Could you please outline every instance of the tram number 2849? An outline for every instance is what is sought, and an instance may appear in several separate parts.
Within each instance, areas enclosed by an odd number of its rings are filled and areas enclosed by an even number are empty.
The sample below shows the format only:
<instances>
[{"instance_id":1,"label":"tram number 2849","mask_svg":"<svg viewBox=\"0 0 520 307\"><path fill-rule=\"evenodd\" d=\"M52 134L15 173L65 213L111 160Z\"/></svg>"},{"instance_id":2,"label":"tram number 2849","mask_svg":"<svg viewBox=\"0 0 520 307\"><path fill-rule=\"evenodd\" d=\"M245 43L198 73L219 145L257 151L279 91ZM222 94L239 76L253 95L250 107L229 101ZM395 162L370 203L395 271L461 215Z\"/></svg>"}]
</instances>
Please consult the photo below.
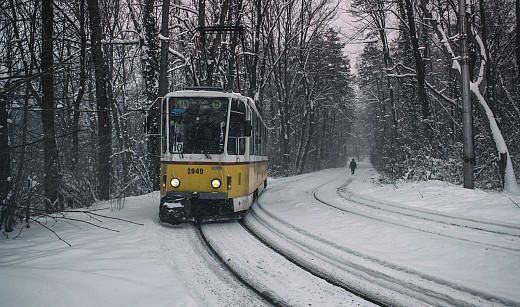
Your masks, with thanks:
<instances>
[{"instance_id":1,"label":"tram number 2849","mask_svg":"<svg viewBox=\"0 0 520 307\"><path fill-rule=\"evenodd\" d=\"M187 169L188 173L189 174L203 174L203 168L189 168Z\"/></svg>"}]
</instances>

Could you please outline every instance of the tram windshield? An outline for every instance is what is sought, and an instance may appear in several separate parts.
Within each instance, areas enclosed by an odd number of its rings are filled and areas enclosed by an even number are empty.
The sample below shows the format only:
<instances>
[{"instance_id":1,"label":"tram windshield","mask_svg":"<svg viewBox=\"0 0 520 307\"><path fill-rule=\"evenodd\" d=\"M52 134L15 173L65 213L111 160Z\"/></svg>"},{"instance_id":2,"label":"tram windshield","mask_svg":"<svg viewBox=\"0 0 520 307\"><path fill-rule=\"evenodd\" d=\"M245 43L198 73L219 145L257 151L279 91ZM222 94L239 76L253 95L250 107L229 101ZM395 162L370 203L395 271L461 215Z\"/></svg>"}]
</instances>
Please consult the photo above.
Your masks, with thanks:
<instances>
[{"instance_id":1,"label":"tram windshield","mask_svg":"<svg viewBox=\"0 0 520 307\"><path fill-rule=\"evenodd\" d=\"M228 99L224 98L188 97L176 97L169 99L169 149L170 153L188 154L221 154L224 150L224 142L226 126Z\"/></svg>"}]
</instances>

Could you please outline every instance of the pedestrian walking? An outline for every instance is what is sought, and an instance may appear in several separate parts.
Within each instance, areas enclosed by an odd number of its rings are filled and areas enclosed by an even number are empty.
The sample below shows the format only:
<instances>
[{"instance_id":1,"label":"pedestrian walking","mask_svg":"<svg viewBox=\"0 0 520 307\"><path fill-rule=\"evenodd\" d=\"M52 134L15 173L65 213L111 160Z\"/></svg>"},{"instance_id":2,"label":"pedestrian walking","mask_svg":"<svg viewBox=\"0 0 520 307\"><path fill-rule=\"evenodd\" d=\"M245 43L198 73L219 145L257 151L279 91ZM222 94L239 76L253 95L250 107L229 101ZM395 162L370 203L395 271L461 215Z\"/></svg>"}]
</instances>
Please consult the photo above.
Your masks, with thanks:
<instances>
[{"instance_id":1,"label":"pedestrian walking","mask_svg":"<svg viewBox=\"0 0 520 307\"><path fill-rule=\"evenodd\" d=\"M350 162L349 167L351 171L351 174L354 174L357 167L357 164L354 158L352 158L352 160Z\"/></svg>"}]
</instances>

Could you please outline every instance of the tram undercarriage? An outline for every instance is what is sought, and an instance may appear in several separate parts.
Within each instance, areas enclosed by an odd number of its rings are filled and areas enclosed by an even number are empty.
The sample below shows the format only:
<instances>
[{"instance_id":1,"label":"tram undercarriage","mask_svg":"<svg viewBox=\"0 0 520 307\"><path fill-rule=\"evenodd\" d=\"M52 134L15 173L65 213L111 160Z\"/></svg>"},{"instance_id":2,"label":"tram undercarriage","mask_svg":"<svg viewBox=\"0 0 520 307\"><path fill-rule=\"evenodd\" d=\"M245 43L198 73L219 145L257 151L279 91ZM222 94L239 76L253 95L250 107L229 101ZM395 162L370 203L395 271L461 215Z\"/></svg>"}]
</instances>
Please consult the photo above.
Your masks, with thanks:
<instances>
[{"instance_id":1,"label":"tram undercarriage","mask_svg":"<svg viewBox=\"0 0 520 307\"><path fill-rule=\"evenodd\" d=\"M240 219L246 211L241 211L235 212L234 199L228 199L226 193L170 193L161 199L159 213L160 221L175 225L191 221L220 221L225 220Z\"/></svg>"}]
</instances>

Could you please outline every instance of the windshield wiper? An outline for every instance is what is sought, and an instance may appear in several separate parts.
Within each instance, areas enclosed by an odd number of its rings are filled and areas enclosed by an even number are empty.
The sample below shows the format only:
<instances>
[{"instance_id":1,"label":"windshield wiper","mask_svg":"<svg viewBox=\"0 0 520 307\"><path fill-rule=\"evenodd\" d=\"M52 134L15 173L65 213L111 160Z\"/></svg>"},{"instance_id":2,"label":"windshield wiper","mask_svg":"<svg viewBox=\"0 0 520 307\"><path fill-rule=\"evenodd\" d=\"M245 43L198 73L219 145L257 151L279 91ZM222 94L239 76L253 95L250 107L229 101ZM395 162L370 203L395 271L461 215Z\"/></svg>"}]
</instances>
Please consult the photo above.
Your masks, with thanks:
<instances>
[{"instance_id":1,"label":"windshield wiper","mask_svg":"<svg viewBox=\"0 0 520 307\"><path fill-rule=\"evenodd\" d=\"M202 150L201 152L205 155L206 158L211 159L213 158L209 155L209 154Z\"/></svg>"}]
</instances>

